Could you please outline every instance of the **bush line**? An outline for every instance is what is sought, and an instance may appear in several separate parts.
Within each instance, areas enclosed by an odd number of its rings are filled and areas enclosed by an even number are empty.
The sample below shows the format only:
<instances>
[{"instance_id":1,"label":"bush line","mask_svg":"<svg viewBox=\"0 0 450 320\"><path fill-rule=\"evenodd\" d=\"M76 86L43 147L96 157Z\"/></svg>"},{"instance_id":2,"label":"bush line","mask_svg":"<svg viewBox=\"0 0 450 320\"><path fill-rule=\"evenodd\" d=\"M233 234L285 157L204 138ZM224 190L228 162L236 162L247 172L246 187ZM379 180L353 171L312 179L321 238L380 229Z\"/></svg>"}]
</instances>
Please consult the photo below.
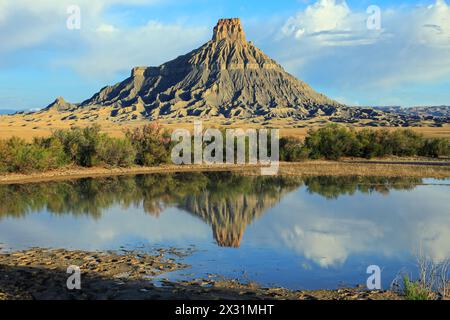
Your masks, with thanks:
<instances>
[{"instance_id":1,"label":"bush line","mask_svg":"<svg viewBox=\"0 0 450 320\"><path fill-rule=\"evenodd\" d=\"M13 172L26 173L36 171L44 171L63 167L69 165L76 165L84 167L102 166L121 167L129 167L133 165L154 166L170 163L172 145L170 133L157 123L153 123L136 129L126 131L124 138L113 138L102 132L100 126L96 125L83 128L73 128L66 130L56 130L47 138L35 138L30 144L22 139L15 137L5 140L0 140L0 172ZM398 129L393 131L383 130L365 129L358 131L336 125L332 125L321 128L310 130L304 141L290 137L280 138L280 161L294 162L309 159L317 159L338 160L343 157L356 157L369 159L377 157L396 156L420 156L436 158L450 155L450 147L449 140L442 138L427 138L409 129Z\"/></svg>"}]
</instances>

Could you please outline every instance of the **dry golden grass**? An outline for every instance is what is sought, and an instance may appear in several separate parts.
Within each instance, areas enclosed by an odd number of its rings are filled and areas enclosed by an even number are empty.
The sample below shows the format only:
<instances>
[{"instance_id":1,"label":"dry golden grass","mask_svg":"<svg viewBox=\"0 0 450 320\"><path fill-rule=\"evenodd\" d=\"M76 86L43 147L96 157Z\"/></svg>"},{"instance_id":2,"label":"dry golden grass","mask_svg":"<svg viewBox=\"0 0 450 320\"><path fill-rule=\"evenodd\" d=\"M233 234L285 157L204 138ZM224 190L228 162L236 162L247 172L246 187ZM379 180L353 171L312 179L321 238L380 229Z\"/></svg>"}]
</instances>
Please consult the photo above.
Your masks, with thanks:
<instances>
[{"instance_id":1,"label":"dry golden grass","mask_svg":"<svg viewBox=\"0 0 450 320\"><path fill-rule=\"evenodd\" d=\"M150 121L133 121L121 123L114 122L103 117L96 120L61 120L61 115L55 112L48 112L41 114L20 115L8 116L0 116L0 138L6 138L17 136L23 138L29 141L36 137L49 136L54 129L67 129L73 126L78 126L82 127L91 125L95 123L100 125L103 131L115 137L124 136L124 129L142 126ZM303 139L306 135L309 129L318 127L321 123L319 119L313 122L297 122L296 125L302 124L306 127L300 128L293 128L293 123L285 120L272 120L267 126L280 129L281 136L291 136ZM252 124L247 120L236 120L230 125L224 125L223 120L221 121L203 121L204 128L212 127L221 128L261 128L260 124ZM445 137L450 138L450 124L441 128L429 127L413 127L412 130L423 134L427 137ZM180 128L193 129L193 119L187 119L182 122L174 122L166 121L161 124L169 130ZM388 130L394 130L399 128L388 128ZM357 130L363 129L357 126Z\"/></svg>"}]
</instances>

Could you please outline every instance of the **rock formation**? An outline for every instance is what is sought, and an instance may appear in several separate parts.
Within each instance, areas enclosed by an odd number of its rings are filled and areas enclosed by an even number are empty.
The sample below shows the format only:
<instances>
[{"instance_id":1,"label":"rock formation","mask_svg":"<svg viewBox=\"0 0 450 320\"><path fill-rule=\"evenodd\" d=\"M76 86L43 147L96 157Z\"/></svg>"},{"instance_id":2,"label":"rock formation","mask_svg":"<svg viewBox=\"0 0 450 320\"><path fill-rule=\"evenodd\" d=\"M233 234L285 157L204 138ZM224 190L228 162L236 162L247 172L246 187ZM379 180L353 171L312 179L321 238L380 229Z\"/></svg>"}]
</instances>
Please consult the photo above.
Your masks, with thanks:
<instances>
[{"instance_id":1,"label":"rock formation","mask_svg":"<svg viewBox=\"0 0 450 320\"><path fill-rule=\"evenodd\" d=\"M286 119L291 125L300 120L320 120L353 124L359 122L369 125L384 125L406 126L411 125L414 120L407 117L369 108L347 107L316 92L309 85L286 72L282 67L247 40L240 19L221 19L215 27L211 40L196 50L156 67L136 67L132 69L130 77L115 85L105 87L89 99L77 105L68 104L60 98L41 112L55 110L70 115L62 115L61 120L76 119L94 121L102 120L121 121L144 120L182 121L190 117L218 120L220 122L242 120L257 123L267 123L267 121Z\"/></svg>"},{"instance_id":2,"label":"rock formation","mask_svg":"<svg viewBox=\"0 0 450 320\"><path fill-rule=\"evenodd\" d=\"M314 114L333 115L340 104L316 92L308 85L284 71L282 67L247 40L240 19L220 19L214 30L212 40L192 52L157 67L137 67L133 69L129 78L115 85L106 87L89 99L78 105L79 112L90 110L108 109L111 117L123 120L144 119L164 119L181 118L189 116L206 118L217 117L226 119L235 117L269 119L274 117L303 119ZM70 107L56 101L49 110L55 105L57 110L64 111Z\"/></svg>"},{"instance_id":3,"label":"rock formation","mask_svg":"<svg viewBox=\"0 0 450 320\"><path fill-rule=\"evenodd\" d=\"M236 18L230 19L220 19L218 23L214 28L213 41L219 41L225 39L229 39L235 41L246 41L244 31L242 27L240 19Z\"/></svg>"},{"instance_id":4,"label":"rock formation","mask_svg":"<svg viewBox=\"0 0 450 320\"><path fill-rule=\"evenodd\" d=\"M46 111L53 111L64 112L73 111L78 108L77 107L76 105L66 102L63 97L58 97L58 98L44 109Z\"/></svg>"}]
</instances>

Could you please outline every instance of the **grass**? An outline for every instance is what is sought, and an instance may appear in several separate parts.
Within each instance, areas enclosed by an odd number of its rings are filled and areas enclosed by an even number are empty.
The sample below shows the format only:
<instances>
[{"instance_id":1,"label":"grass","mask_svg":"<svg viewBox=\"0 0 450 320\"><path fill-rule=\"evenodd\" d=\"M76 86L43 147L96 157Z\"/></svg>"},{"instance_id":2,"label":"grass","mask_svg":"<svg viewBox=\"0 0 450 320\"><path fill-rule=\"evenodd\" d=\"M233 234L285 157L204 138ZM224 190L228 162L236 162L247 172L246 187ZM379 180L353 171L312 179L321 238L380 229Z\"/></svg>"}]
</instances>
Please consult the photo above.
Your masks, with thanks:
<instances>
[{"instance_id":1,"label":"grass","mask_svg":"<svg viewBox=\"0 0 450 320\"><path fill-rule=\"evenodd\" d=\"M407 300L437 300L450 298L449 289L449 273L450 261L449 259L439 260L434 260L431 256L424 254L423 249L419 248L417 255L418 277L416 281L412 281L407 274L402 273L393 281L392 286L393 291L402 296Z\"/></svg>"},{"instance_id":2,"label":"grass","mask_svg":"<svg viewBox=\"0 0 450 320\"><path fill-rule=\"evenodd\" d=\"M407 300L432 300L433 293L428 289L424 287L423 286L420 282L414 282L410 281L408 276L404 276L403 280L404 290L403 295L404 293L404 298Z\"/></svg>"}]
</instances>

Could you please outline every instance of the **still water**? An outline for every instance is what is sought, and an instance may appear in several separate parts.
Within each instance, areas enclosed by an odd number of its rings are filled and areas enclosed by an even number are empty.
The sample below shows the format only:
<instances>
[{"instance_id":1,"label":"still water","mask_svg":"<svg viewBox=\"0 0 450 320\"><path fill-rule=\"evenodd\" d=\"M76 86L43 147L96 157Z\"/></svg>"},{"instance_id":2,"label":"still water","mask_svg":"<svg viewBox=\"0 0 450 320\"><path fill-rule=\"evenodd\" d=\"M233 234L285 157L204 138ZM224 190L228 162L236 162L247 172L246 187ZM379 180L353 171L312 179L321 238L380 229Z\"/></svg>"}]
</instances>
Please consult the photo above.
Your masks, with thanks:
<instances>
[{"instance_id":1,"label":"still water","mask_svg":"<svg viewBox=\"0 0 450 320\"><path fill-rule=\"evenodd\" d=\"M416 273L417 251L421 252L437 262L450 257L450 180L391 178L323 177L246 177L228 173L144 175L132 177L117 177L20 185L0 186L0 246L7 251L35 247L99 250L135 249L151 252L156 248L173 247L191 249L193 253L182 259L193 268L163 275L170 279L206 277L210 274L256 282L268 286L281 286L293 289L318 289L365 284L368 276L365 271L369 265L381 266L383 287L387 288L399 272Z\"/></svg>"}]
</instances>

